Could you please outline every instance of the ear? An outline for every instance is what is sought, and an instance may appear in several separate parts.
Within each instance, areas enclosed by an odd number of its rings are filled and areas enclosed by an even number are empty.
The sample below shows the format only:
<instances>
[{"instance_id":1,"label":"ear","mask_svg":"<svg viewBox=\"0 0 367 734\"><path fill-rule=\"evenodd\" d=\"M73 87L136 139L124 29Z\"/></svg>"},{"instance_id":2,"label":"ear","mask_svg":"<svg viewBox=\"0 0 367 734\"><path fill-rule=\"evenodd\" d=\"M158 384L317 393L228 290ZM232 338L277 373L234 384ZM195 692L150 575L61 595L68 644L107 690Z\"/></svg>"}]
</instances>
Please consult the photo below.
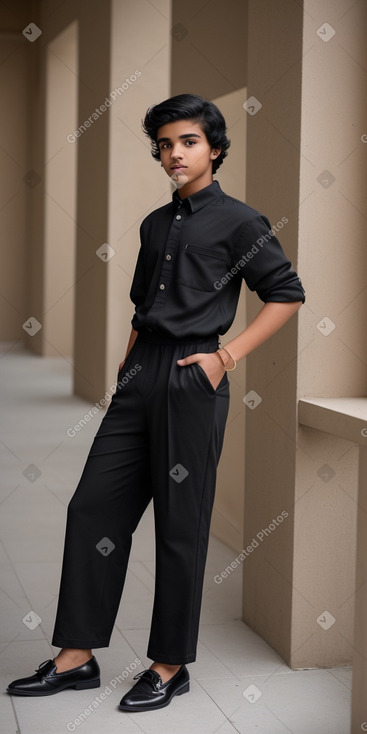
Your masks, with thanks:
<instances>
[{"instance_id":1,"label":"ear","mask_svg":"<svg viewBox=\"0 0 367 734\"><path fill-rule=\"evenodd\" d=\"M211 153L210 154L210 158L212 159L216 159L219 155L221 152L221 148L216 148L218 149L212 149Z\"/></svg>"}]
</instances>

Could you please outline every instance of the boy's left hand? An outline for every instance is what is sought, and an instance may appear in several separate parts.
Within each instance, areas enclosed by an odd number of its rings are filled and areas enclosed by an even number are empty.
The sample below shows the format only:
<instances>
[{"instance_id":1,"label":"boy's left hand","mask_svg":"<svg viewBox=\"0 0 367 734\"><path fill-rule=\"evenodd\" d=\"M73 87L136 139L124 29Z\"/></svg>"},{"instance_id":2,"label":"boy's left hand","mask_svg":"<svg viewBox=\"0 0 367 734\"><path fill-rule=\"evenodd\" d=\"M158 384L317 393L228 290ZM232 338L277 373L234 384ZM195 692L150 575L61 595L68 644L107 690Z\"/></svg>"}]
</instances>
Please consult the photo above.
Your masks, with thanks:
<instances>
[{"instance_id":1,"label":"boy's left hand","mask_svg":"<svg viewBox=\"0 0 367 734\"><path fill-rule=\"evenodd\" d=\"M220 356L215 352L211 353L196 353L176 361L179 366L185 366L197 362L202 367L212 385L213 389L216 390L226 370L225 369Z\"/></svg>"}]
</instances>

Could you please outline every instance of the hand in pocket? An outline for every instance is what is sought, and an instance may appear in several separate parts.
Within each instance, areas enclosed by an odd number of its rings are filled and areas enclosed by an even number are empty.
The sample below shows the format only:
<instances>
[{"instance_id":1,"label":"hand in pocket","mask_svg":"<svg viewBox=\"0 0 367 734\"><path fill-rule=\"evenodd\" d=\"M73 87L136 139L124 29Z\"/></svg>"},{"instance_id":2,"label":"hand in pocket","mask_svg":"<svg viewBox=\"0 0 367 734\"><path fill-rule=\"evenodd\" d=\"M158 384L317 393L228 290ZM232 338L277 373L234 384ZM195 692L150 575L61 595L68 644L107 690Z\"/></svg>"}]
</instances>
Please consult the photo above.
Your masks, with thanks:
<instances>
[{"instance_id":1,"label":"hand in pocket","mask_svg":"<svg viewBox=\"0 0 367 734\"><path fill-rule=\"evenodd\" d=\"M177 363L181 366L183 366L194 363L198 363L208 379L214 390L216 390L223 377L225 370L223 364L219 355L215 353L196 353L192 355L188 355L187 357L177 360Z\"/></svg>"}]
</instances>

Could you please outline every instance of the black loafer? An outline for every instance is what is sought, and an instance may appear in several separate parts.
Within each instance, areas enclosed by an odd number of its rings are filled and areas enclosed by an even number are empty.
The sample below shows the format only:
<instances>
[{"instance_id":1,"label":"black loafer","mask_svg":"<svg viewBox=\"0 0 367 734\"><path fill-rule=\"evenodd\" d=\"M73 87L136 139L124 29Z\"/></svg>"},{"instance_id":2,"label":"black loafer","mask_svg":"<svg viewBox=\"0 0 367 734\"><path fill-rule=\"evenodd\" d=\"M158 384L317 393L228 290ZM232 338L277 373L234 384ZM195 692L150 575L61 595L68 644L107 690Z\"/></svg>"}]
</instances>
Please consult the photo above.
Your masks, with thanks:
<instances>
[{"instance_id":1,"label":"black loafer","mask_svg":"<svg viewBox=\"0 0 367 734\"><path fill-rule=\"evenodd\" d=\"M130 691L124 695L119 704L120 709L126 711L147 711L161 708L167 706L170 702L174 695L180 695L189 691L189 682L190 678L186 666L183 664L173 677L164 683L160 675L154 669L147 669L137 674L133 679L139 679Z\"/></svg>"},{"instance_id":2,"label":"black loafer","mask_svg":"<svg viewBox=\"0 0 367 734\"><path fill-rule=\"evenodd\" d=\"M100 669L97 660L93 654L92 658L82 665L63 672L56 673L56 665L52 659L45 660L36 670L36 674L29 677L18 679L10 683L5 691L10 694L29 696L36 696L51 695L68 688L73 688L78 690L99 687L100 685Z\"/></svg>"}]
</instances>

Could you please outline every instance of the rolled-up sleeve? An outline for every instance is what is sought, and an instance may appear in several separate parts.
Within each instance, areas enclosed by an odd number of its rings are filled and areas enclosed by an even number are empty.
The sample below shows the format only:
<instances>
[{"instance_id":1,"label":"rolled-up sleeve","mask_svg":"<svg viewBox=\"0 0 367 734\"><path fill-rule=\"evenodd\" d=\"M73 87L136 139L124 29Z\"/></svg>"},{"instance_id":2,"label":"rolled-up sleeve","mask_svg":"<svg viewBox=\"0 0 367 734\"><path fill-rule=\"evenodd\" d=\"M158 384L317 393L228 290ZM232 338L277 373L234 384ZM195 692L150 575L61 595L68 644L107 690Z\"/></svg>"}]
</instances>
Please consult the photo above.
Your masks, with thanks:
<instances>
[{"instance_id":1,"label":"rolled-up sleeve","mask_svg":"<svg viewBox=\"0 0 367 734\"><path fill-rule=\"evenodd\" d=\"M300 301L305 302L305 291L296 271L292 267L292 263L286 256L279 241L271 228L269 220L263 214L259 214L244 226L235 248L235 253L240 272L250 290L255 291L263 302L289 302Z\"/></svg>"}]
</instances>

